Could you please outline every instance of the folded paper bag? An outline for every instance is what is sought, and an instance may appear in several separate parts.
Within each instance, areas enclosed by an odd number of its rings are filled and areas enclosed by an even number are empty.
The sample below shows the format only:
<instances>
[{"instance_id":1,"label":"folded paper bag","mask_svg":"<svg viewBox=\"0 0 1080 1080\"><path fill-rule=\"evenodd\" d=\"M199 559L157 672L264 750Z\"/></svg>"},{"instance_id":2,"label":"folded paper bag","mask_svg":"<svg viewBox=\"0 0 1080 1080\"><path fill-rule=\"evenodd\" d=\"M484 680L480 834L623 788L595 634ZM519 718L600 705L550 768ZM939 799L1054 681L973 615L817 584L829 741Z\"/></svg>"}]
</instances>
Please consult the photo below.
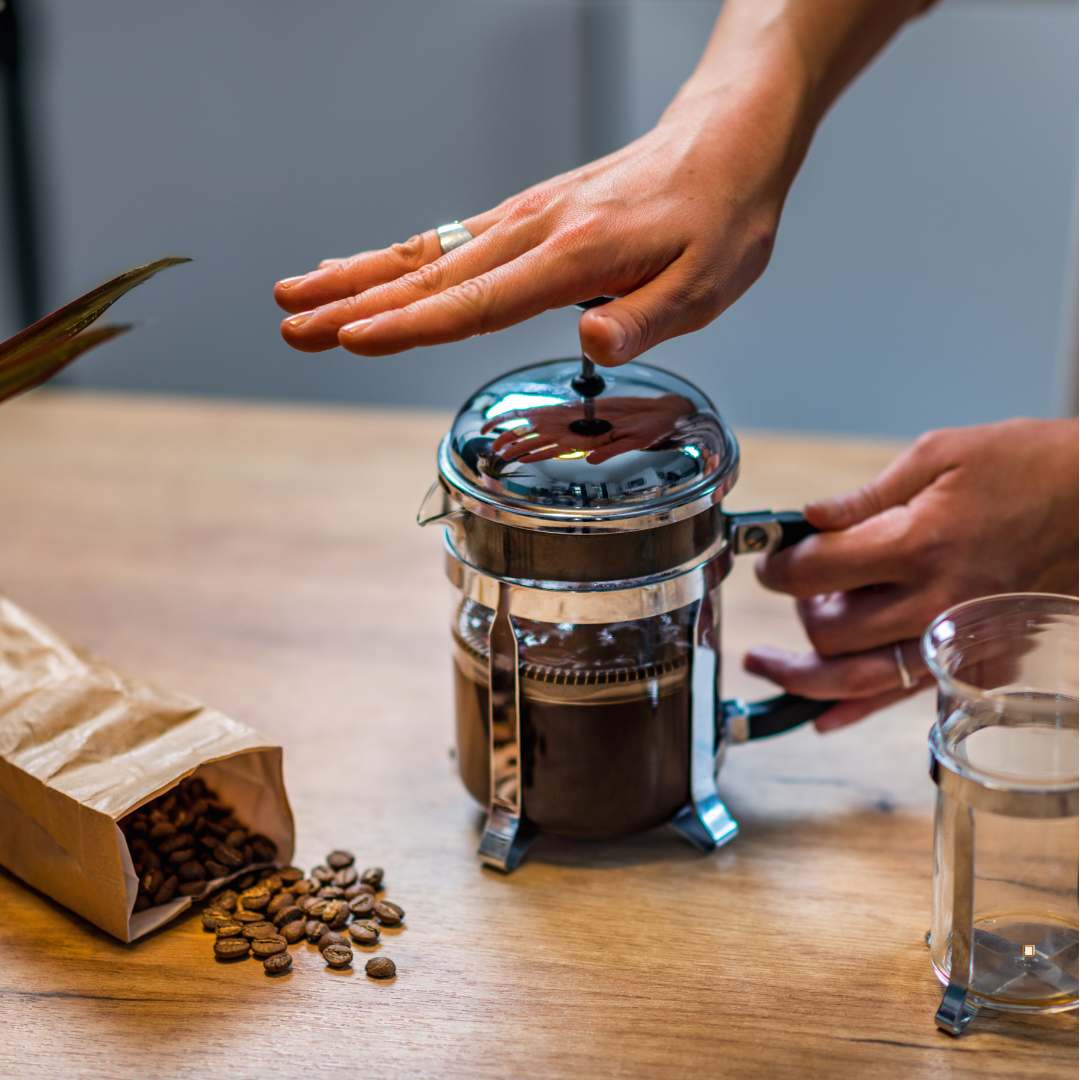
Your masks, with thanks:
<instances>
[{"instance_id":1,"label":"folded paper bag","mask_svg":"<svg viewBox=\"0 0 1080 1080\"><path fill-rule=\"evenodd\" d=\"M252 729L191 698L122 677L98 659L74 647L4 597L0 596L0 863L28 883L120 939L129 942L168 921L193 902L185 896L133 915L138 883L127 845L115 822L196 771L253 831L263 833L277 845L279 861L291 860L295 833L282 775L282 751Z\"/></svg>"}]
</instances>

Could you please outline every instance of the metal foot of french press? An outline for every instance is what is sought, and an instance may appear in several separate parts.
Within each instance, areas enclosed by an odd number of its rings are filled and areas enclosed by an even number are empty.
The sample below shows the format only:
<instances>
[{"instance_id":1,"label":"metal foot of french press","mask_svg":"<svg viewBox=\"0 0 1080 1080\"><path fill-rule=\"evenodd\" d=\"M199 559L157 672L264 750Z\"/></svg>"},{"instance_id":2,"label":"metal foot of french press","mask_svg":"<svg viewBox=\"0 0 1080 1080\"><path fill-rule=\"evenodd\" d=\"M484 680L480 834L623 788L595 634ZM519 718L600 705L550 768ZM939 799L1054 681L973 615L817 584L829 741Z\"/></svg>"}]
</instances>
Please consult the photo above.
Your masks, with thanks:
<instances>
[{"instance_id":1,"label":"metal foot of french press","mask_svg":"<svg viewBox=\"0 0 1080 1080\"><path fill-rule=\"evenodd\" d=\"M953 837L954 855L953 907L952 918L950 981L935 1017L936 1026L950 1035L959 1036L978 1012L979 1006L971 1001L969 988L972 982L973 966L974 847L974 816L971 808L964 806L956 815Z\"/></svg>"},{"instance_id":2,"label":"metal foot of french press","mask_svg":"<svg viewBox=\"0 0 1080 1080\"><path fill-rule=\"evenodd\" d=\"M488 816L477 853L486 865L504 872L512 871L521 861L535 832L523 814L520 769L520 708L517 639L509 612L510 586L500 582L498 603L489 634L489 745L490 787Z\"/></svg>"},{"instance_id":3,"label":"metal foot of french press","mask_svg":"<svg viewBox=\"0 0 1080 1080\"><path fill-rule=\"evenodd\" d=\"M700 603L694 633L694 646L691 676L691 799L668 825L701 851L707 852L730 841L737 835L738 825L720 799L716 787L717 735L717 686L719 669L717 652L719 611L714 598L720 574L714 570L715 581L707 581L706 593Z\"/></svg>"}]
</instances>

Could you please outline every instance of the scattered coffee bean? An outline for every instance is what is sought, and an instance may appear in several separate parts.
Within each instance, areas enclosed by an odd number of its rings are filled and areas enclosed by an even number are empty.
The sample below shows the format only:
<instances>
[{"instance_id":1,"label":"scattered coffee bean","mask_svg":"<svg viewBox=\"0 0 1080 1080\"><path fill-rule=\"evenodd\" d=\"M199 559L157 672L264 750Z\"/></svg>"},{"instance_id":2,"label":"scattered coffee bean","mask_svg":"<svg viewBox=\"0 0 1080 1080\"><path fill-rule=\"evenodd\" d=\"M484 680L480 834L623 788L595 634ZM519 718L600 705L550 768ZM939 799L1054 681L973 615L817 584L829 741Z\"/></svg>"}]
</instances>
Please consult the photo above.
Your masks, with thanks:
<instances>
[{"instance_id":1,"label":"scattered coffee bean","mask_svg":"<svg viewBox=\"0 0 1080 1080\"><path fill-rule=\"evenodd\" d=\"M305 914L309 912L312 907L320 901L315 895L301 895L297 901L297 905Z\"/></svg>"},{"instance_id":2,"label":"scattered coffee bean","mask_svg":"<svg viewBox=\"0 0 1080 1080\"><path fill-rule=\"evenodd\" d=\"M350 944L349 938L342 934L333 931L329 931L322 936L316 944L320 952L324 951L328 947L332 945L340 945L348 947Z\"/></svg>"},{"instance_id":3,"label":"scattered coffee bean","mask_svg":"<svg viewBox=\"0 0 1080 1080\"><path fill-rule=\"evenodd\" d=\"M333 877L335 872L327 866L317 866L311 872L311 877L324 885L332 883Z\"/></svg>"},{"instance_id":4,"label":"scattered coffee bean","mask_svg":"<svg viewBox=\"0 0 1080 1080\"><path fill-rule=\"evenodd\" d=\"M269 904L271 897L270 891L260 886L241 892L239 902L245 909L253 911L264 911Z\"/></svg>"},{"instance_id":5,"label":"scattered coffee bean","mask_svg":"<svg viewBox=\"0 0 1080 1080\"><path fill-rule=\"evenodd\" d=\"M355 867L350 866L344 869L340 870L334 875L333 884L343 890L358 882L358 873Z\"/></svg>"},{"instance_id":6,"label":"scattered coffee bean","mask_svg":"<svg viewBox=\"0 0 1080 1080\"><path fill-rule=\"evenodd\" d=\"M355 860L355 856L350 852L339 850L335 850L326 857L326 862L328 866L336 871L339 871L352 866Z\"/></svg>"},{"instance_id":7,"label":"scattered coffee bean","mask_svg":"<svg viewBox=\"0 0 1080 1080\"><path fill-rule=\"evenodd\" d=\"M339 930L344 928L350 920L352 914L345 900L326 900L320 918L333 929Z\"/></svg>"},{"instance_id":8,"label":"scattered coffee bean","mask_svg":"<svg viewBox=\"0 0 1080 1080\"><path fill-rule=\"evenodd\" d=\"M215 906L223 910L231 912L236 910L238 903L238 894L231 890L227 890L217 896L215 900Z\"/></svg>"},{"instance_id":9,"label":"scattered coffee bean","mask_svg":"<svg viewBox=\"0 0 1080 1080\"><path fill-rule=\"evenodd\" d=\"M367 894L362 894L348 904L351 911L355 918L365 919L369 917L374 913L376 904L375 898Z\"/></svg>"},{"instance_id":10,"label":"scattered coffee bean","mask_svg":"<svg viewBox=\"0 0 1080 1080\"><path fill-rule=\"evenodd\" d=\"M358 883L346 888L344 895L345 899L351 901L361 895L369 895L373 897L376 895L375 889L371 886L365 883Z\"/></svg>"},{"instance_id":11,"label":"scattered coffee bean","mask_svg":"<svg viewBox=\"0 0 1080 1080\"><path fill-rule=\"evenodd\" d=\"M403 921L405 913L403 909L397 905L386 901L379 901L374 906L374 912L380 923L385 926L397 926Z\"/></svg>"},{"instance_id":12,"label":"scattered coffee bean","mask_svg":"<svg viewBox=\"0 0 1080 1080\"><path fill-rule=\"evenodd\" d=\"M236 889L243 891L253 886L256 880L256 878L254 874L249 873L241 876L235 885Z\"/></svg>"},{"instance_id":13,"label":"scattered coffee bean","mask_svg":"<svg viewBox=\"0 0 1080 1080\"><path fill-rule=\"evenodd\" d=\"M385 979L393 977L396 973L396 966L393 960L385 956L377 956L369 959L365 965L365 971L369 976L379 979Z\"/></svg>"},{"instance_id":14,"label":"scattered coffee bean","mask_svg":"<svg viewBox=\"0 0 1080 1080\"><path fill-rule=\"evenodd\" d=\"M292 893L282 891L274 895L267 907L267 914L272 915L285 908L295 905L295 898Z\"/></svg>"},{"instance_id":15,"label":"scattered coffee bean","mask_svg":"<svg viewBox=\"0 0 1080 1080\"><path fill-rule=\"evenodd\" d=\"M353 922L348 928L348 932L353 941L360 945L366 946L375 944L379 940L380 934L379 928L370 922Z\"/></svg>"},{"instance_id":16,"label":"scattered coffee bean","mask_svg":"<svg viewBox=\"0 0 1080 1080\"><path fill-rule=\"evenodd\" d=\"M229 913L208 909L202 913L202 925L204 930L212 932L216 930L218 926L237 921Z\"/></svg>"},{"instance_id":17,"label":"scattered coffee bean","mask_svg":"<svg viewBox=\"0 0 1080 1080\"><path fill-rule=\"evenodd\" d=\"M272 921L279 928L289 923L302 918L304 913L297 905L292 905L276 912Z\"/></svg>"},{"instance_id":18,"label":"scattered coffee bean","mask_svg":"<svg viewBox=\"0 0 1080 1080\"><path fill-rule=\"evenodd\" d=\"M314 944L330 929L325 923L317 919L311 919L306 922L305 926L305 930L308 941Z\"/></svg>"},{"instance_id":19,"label":"scattered coffee bean","mask_svg":"<svg viewBox=\"0 0 1080 1080\"><path fill-rule=\"evenodd\" d=\"M301 919L287 923L280 928L280 933L290 945L298 942L306 936L305 924L305 920Z\"/></svg>"},{"instance_id":20,"label":"scattered coffee bean","mask_svg":"<svg viewBox=\"0 0 1080 1080\"><path fill-rule=\"evenodd\" d=\"M242 930L244 929L243 924L233 921L220 923L215 927L215 932L218 938L225 938L241 936Z\"/></svg>"},{"instance_id":21,"label":"scattered coffee bean","mask_svg":"<svg viewBox=\"0 0 1080 1080\"><path fill-rule=\"evenodd\" d=\"M246 924L257 923L265 921L265 914L258 912L250 911L238 906L232 915L236 920Z\"/></svg>"},{"instance_id":22,"label":"scattered coffee bean","mask_svg":"<svg viewBox=\"0 0 1080 1080\"><path fill-rule=\"evenodd\" d=\"M326 964L334 968L343 968L348 966L352 963L353 957L353 951L346 945L335 945L329 946L321 952Z\"/></svg>"},{"instance_id":23,"label":"scattered coffee bean","mask_svg":"<svg viewBox=\"0 0 1080 1080\"><path fill-rule=\"evenodd\" d=\"M284 886L280 877L275 873L267 871L263 875L258 886L268 889L273 897L283 890Z\"/></svg>"},{"instance_id":24,"label":"scattered coffee bean","mask_svg":"<svg viewBox=\"0 0 1080 1080\"><path fill-rule=\"evenodd\" d=\"M307 895L316 893L321 886L322 883L316 880L302 880L292 885L290 891L299 898Z\"/></svg>"},{"instance_id":25,"label":"scattered coffee bean","mask_svg":"<svg viewBox=\"0 0 1080 1080\"><path fill-rule=\"evenodd\" d=\"M214 951L216 957L223 960L236 959L248 956L250 946L249 942L243 938L232 937L215 940Z\"/></svg>"},{"instance_id":26,"label":"scattered coffee bean","mask_svg":"<svg viewBox=\"0 0 1080 1080\"><path fill-rule=\"evenodd\" d=\"M292 968L293 958L288 952L279 952L264 959L264 969L268 975L279 975L287 972Z\"/></svg>"},{"instance_id":27,"label":"scattered coffee bean","mask_svg":"<svg viewBox=\"0 0 1080 1080\"><path fill-rule=\"evenodd\" d=\"M258 939L251 942L251 950L254 955L261 958L265 958L278 953L285 951L287 947L287 943L285 939L279 936Z\"/></svg>"},{"instance_id":28,"label":"scattered coffee bean","mask_svg":"<svg viewBox=\"0 0 1080 1080\"><path fill-rule=\"evenodd\" d=\"M317 896L323 899L340 899L344 898L344 889L337 886L329 885L331 886L325 886L318 891Z\"/></svg>"},{"instance_id":29,"label":"scattered coffee bean","mask_svg":"<svg viewBox=\"0 0 1080 1080\"><path fill-rule=\"evenodd\" d=\"M371 885L377 890L381 888L382 883L384 876L384 870L380 867L373 867L365 870L360 877L361 882Z\"/></svg>"},{"instance_id":30,"label":"scattered coffee bean","mask_svg":"<svg viewBox=\"0 0 1080 1080\"><path fill-rule=\"evenodd\" d=\"M243 936L249 940L254 940L258 938L265 937L276 936L277 932L277 928L272 923L265 921L244 925L242 932Z\"/></svg>"},{"instance_id":31,"label":"scattered coffee bean","mask_svg":"<svg viewBox=\"0 0 1080 1080\"><path fill-rule=\"evenodd\" d=\"M289 866L278 871L278 875L284 884L288 886L302 881L304 877L303 871L295 867Z\"/></svg>"}]
</instances>

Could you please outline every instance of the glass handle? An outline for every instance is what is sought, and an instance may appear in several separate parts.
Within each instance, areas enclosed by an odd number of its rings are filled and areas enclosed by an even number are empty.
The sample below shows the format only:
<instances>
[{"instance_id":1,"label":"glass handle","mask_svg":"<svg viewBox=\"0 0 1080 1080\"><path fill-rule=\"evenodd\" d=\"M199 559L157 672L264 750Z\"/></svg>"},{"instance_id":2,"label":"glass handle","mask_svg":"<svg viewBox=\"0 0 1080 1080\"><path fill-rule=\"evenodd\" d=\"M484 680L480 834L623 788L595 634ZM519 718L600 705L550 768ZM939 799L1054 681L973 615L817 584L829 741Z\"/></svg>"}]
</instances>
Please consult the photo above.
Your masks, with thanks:
<instances>
[{"instance_id":1,"label":"glass handle","mask_svg":"<svg viewBox=\"0 0 1080 1080\"><path fill-rule=\"evenodd\" d=\"M791 546L810 535L820 531L808 522L802 514L796 511L759 511L753 512L727 514L728 534L734 555L752 553L761 554L775 552Z\"/></svg>"}]
</instances>

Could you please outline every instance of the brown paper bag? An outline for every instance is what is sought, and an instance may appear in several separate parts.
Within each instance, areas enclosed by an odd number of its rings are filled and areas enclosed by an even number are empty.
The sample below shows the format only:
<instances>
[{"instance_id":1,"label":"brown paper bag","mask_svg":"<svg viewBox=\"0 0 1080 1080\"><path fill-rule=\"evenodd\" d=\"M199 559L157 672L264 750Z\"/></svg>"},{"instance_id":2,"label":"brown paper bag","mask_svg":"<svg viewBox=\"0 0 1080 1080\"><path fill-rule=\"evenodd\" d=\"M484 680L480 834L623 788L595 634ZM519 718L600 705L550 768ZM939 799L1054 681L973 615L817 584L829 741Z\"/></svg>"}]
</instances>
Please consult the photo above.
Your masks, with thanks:
<instances>
[{"instance_id":1,"label":"brown paper bag","mask_svg":"<svg viewBox=\"0 0 1080 1080\"><path fill-rule=\"evenodd\" d=\"M246 825L274 840L282 863L291 860L295 833L282 775L282 752L252 729L188 697L124 678L96 658L74 647L0 595L0 862L22 879L123 941L132 941L174 917L193 902L185 896L133 915L138 883L126 843L115 822L196 771Z\"/></svg>"}]
</instances>

